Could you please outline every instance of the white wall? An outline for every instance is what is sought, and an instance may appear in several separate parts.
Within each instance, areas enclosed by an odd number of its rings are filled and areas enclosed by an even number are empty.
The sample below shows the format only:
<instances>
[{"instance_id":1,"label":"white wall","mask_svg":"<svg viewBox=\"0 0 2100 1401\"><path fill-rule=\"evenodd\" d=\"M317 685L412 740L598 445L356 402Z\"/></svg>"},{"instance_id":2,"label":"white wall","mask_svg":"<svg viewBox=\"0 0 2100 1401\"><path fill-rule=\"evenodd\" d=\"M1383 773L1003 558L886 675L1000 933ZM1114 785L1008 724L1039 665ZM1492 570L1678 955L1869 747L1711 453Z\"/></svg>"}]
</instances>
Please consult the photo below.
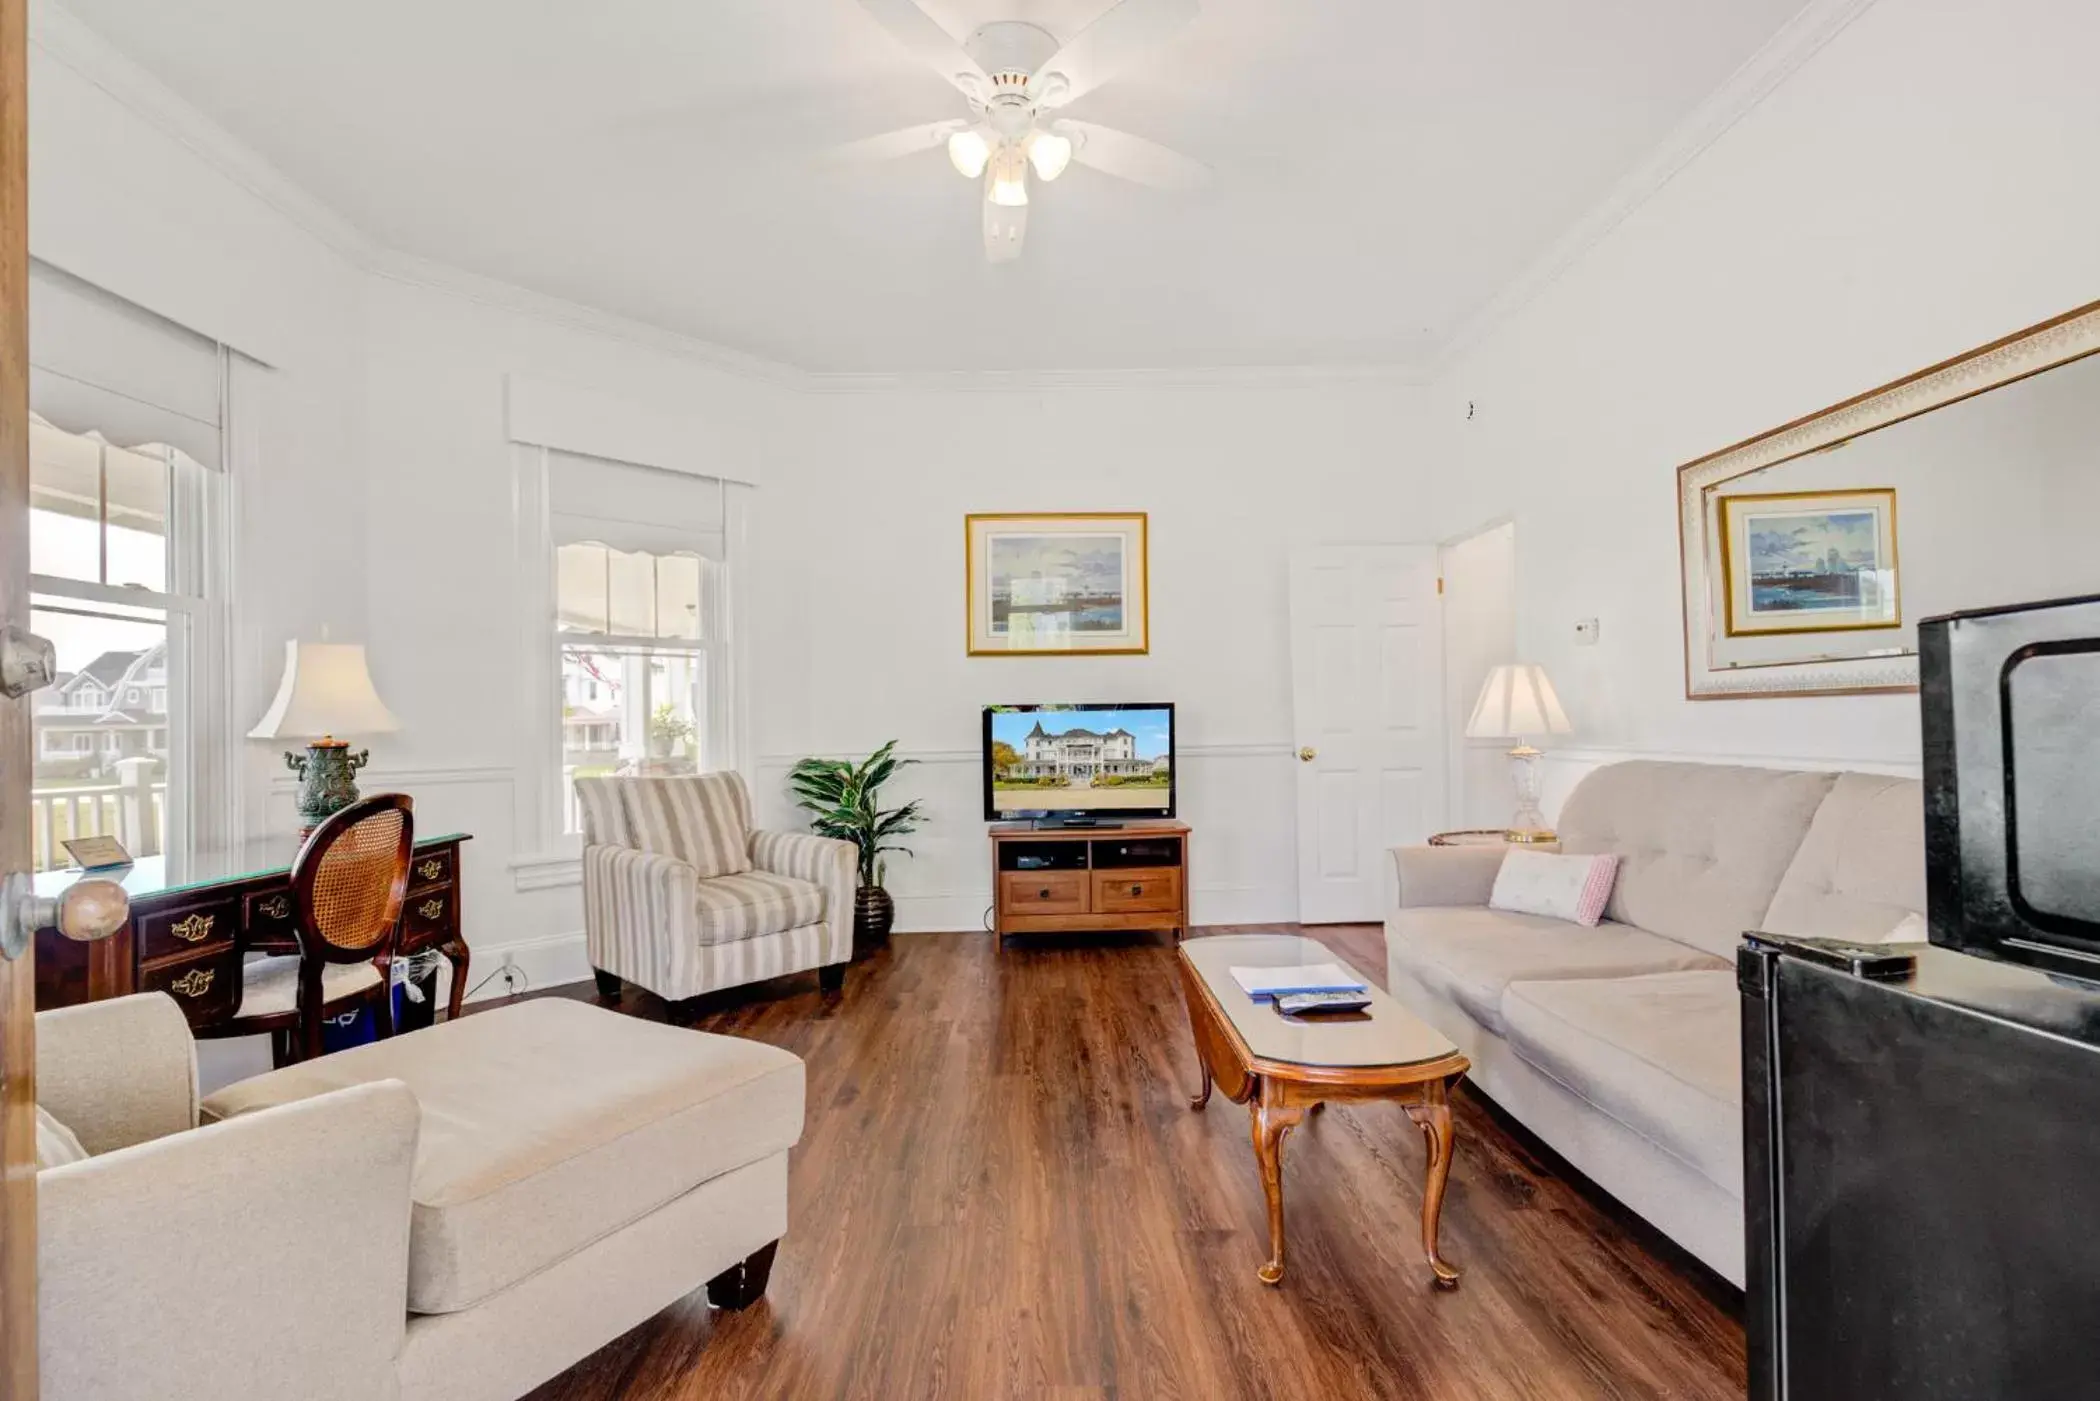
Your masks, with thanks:
<instances>
[{"instance_id":1,"label":"white wall","mask_svg":"<svg viewBox=\"0 0 2100 1401\"><path fill-rule=\"evenodd\" d=\"M800 396L790 467L761 497L770 541L760 576L762 810L783 818L779 777L806 754L864 754L890 738L923 763L899 789L927 797L932 821L889 874L902 929L979 928L992 896L978 757L980 709L987 702L1169 700L1177 704L1181 815L1192 823L1192 917L1201 924L1295 917L1295 811L1287 624L1287 555L1294 543L1426 539L1422 472L1405 445L1415 438L1418 390L1383 380L1343 383L1230 383L995 390L900 388ZM971 511L1143 510L1149 513L1151 654L1136 658L967 657L963 517Z\"/></svg>"},{"instance_id":2,"label":"white wall","mask_svg":"<svg viewBox=\"0 0 2100 1401\"><path fill-rule=\"evenodd\" d=\"M2100 296L2100 186L2065 177L2093 164L2100 98L2088 61L2100 39L2100 7L2053 0L1883 0L1866 12L1532 302L1491 330L1434 384L1433 435L1452 487L1438 502L1440 536L1510 513L1519 519L1520 648L1549 669L1579 730L1560 753L1581 762L1629 751L1915 769L1918 738L1913 696L1688 702L1683 698L1673 467ZM1601 646L1576 649L1572 624L1587 615L1602 619Z\"/></svg>"},{"instance_id":3,"label":"white wall","mask_svg":"<svg viewBox=\"0 0 2100 1401\"><path fill-rule=\"evenodd\" d=\"M1516 807L1508 754L1511 741L1465 738L1464 730L1492 667L1517 660L1516 526L1505 521L1446 545L1441 553L1444 611L1445 721L1449 737L1450 823L1459 828L1506 827Z\"/></svg>"}]
</instances>

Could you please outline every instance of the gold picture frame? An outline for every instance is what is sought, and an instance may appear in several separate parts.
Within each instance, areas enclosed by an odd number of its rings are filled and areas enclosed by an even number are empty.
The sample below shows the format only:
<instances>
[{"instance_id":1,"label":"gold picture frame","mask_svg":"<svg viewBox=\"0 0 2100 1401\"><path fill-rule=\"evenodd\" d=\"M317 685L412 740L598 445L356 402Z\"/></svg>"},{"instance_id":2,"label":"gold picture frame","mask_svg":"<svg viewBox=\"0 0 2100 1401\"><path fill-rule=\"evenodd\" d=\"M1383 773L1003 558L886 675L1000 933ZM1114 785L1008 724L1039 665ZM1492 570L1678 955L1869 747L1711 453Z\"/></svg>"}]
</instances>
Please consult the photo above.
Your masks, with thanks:
<instances>
[{"instance_id":1,"label":"gold picture frame","mask_svg":"<svg viewBox=\"0 0 2100 1401\"><path fill-rule=\"evenodd\" d=\"M1902 622L1896 488L1879 487L1720 495L1718 499L1724 628L1729 638L1901 628ZM1773 526L1786 521L1792 551L1808 551L1793 570L1768 573L1761 587L1750 539L1759 522L1767 522L1767 539L1780 533ZM1830 567L1818 573L1817 549L1829 550ZM1850 557L1839 559L1840 530ZM1760 607L1760 592L1774 600Z\"/></svg>"},{"instance_id":2,"label":"gold picture frame","mask_svg":"<svg viewBox=\"0 0 2100 1401\"><path fill-rule=\"evenodd\" d=\"M1149 520L1146 512L1053 512L1049 513L973 513L965 516L966 644L970 656L1139 655L1149 652Z\"/></svg>"}]
</instances>

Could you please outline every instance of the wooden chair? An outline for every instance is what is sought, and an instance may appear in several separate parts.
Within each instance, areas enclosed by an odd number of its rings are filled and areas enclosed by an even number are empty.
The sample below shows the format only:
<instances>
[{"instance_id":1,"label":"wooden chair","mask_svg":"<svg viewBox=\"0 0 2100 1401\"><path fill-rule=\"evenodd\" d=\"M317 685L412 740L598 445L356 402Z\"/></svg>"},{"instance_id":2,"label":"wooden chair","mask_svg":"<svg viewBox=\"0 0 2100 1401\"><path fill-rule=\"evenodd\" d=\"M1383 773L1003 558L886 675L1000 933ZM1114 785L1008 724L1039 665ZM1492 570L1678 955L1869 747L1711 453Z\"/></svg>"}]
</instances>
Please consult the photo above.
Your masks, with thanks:
<instances>
[{"instance_id":1,"label":"wooden chair","mask_svg":"<svg viewBox=\"0 0 2100 1401\"><path fill-rule=\"evenodd\" d=\"M412 799L405 794L382 794L351 804L317 826L294 860L291 876L298 954L250 959L243 964L242 1001L233 1019L196 1031L199 1038L271 1034L274 1064L280 1067L322 1055L322 1020L362 1003L371 1003L378 1037L392 1035L391 959L409 877L413 830Z\"/></svg>"}]
</instances>

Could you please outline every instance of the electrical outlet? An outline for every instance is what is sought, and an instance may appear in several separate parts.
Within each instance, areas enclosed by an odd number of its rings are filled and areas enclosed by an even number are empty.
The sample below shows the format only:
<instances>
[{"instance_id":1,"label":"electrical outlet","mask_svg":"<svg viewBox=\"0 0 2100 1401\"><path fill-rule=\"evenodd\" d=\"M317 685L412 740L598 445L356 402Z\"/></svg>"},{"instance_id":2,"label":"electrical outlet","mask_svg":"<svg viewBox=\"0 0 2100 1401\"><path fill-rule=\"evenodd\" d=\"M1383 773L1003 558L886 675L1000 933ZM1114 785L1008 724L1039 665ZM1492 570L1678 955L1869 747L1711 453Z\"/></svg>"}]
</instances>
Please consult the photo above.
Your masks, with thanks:
<instances>
[{"instance_id":1,"label":"electrical outlet","mask_svg":"<svg viewBox=\"0 0 2100 1401\"><path fill-rule=\"evenodd\" d=\"M1578 619L1575 624L1575 640L1577 646L1594 646L1599 642L1600 624L1597 618Z\"/></svg>"}]
</instances>

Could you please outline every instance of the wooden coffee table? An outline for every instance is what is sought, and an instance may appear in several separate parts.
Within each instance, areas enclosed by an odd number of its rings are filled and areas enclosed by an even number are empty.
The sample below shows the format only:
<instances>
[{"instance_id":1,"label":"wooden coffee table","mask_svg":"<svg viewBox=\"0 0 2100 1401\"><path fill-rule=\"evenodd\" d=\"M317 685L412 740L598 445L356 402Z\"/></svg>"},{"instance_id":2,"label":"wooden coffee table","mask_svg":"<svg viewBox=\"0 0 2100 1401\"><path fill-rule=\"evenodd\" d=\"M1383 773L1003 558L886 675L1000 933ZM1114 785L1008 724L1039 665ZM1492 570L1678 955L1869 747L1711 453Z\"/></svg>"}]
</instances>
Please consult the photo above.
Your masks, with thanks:
<instances>
[{"instance_id":1,"label":"wooden coffee table","mask_svg":"<svg viewBox=\"0 0 2100 1401\"><path fill-rule=\"evenodd\" d=\"M1460 1274L1438 1254L1438 1224L1454 1143L1448 1092L1470 1064L1448 1039L1374 987L1369 1008L1348 1018L1288 1018L1246 996L1230 973L1232 966L1286 966L1345 961L1314 940L1288 935L1232 935L1187 940L1179 948L1179 965L1202 1077L1202 1091L1191 1099L1192 1109L1205 1108L1215 1083L1235 1103L1249 1104L1253 1145L1267 1201L1271 1258L1256 1271L1263 1283L1278 1284L1284 1271L1284 1228L1281 1169L1283 1141L1308 1111L1327 1101L1397 1100L1423 1132L1428 1152L1421 1225L1422 1243L1437 1287L1454 1288Z\"/></svg>"}]
</instances>

